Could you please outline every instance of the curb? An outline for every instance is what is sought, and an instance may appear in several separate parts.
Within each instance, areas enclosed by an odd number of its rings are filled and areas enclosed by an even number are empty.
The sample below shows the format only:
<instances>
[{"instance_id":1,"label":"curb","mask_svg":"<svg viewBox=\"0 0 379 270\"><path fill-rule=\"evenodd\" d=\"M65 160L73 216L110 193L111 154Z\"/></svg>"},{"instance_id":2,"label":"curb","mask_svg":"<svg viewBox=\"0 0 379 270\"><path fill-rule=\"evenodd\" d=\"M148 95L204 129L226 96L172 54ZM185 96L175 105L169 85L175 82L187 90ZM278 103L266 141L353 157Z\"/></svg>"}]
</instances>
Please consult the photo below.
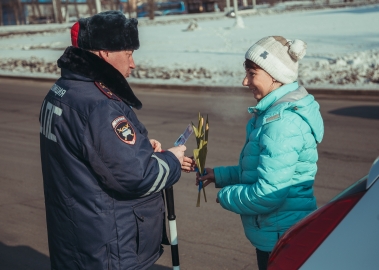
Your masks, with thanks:
<instances>
[{"instance_id":1,"label":"curb","mask_svg":"<svg viewBox=\"0 0 379 270\"><path fill-rule=\"evenodd\" d=\"M184 85L139 83L129 82L130 86L134 89L138 90L161 91L177 91L175 90L192 92L213 93L248 93L251 91L245 87L239 86L218 86L196 85ZM346 99L364 100L371 101L379 101L379 85L377 89L361 89L357 88L341 89L335 89L324 87L305 87L309 93L318 98L333 99L337 99L341 98ZM0 74L0 79L27 80L32 81L53 83L60 77L56 76L40 76L22 75Z\"/></svg>"}]
</instances>

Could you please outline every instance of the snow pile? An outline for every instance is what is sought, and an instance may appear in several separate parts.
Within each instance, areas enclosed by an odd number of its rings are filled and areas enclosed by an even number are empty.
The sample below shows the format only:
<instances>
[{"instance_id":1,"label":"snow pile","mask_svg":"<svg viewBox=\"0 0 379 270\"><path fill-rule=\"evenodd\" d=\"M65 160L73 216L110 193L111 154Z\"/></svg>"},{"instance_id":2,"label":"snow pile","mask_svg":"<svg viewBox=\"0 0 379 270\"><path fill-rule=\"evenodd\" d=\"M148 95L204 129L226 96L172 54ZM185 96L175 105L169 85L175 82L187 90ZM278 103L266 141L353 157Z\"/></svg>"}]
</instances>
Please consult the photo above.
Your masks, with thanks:
<instances>
[{"instance_id":1,"label":"snow pile","mask_svg":"<svg viewBox=\"0 0 379 270\"><path fill-rule=\"evenodd\" d=\"M299 66L299 80L301 84L312 87L323 86L340 86L375 87L379 88L379 50L370 50L370 51L347 54L341 57L318 60L319 61L310 61ZM241 64L240 70L233 71L226 69L211 69L203 67L191 68L160 66L153 66L141 64L136 67L132 72L130 80L134 82L169 84L219 85L230 86L240 85L244 75L244 71ZM6 73L21 74L29 73L37 75L49 74L59 76L60 72L56 62L47 62L43 59L35 57L31 57L27 59L0 58L0 70L9 71ZM40 44L37 48L47 48L48 44Z\"/></svg>"},{"instance_id":2,"label":"snow pile","mask_svg":"<svg viewBox=\"0 0 379 270\"><path fill-rule=\"evenodd\" d=\"M334 58L328 58L315 61L305 61L305 63L300 62L299 69L299 80L301 84L312 87L323 86L354 86L363 87L367 86L369 88L375 87L379 88L379 50L368 50L370 51L352 53ZM151 67L147 65L139 65L132 73L132 78L138 79L142 79L146 82L150 79L158 79L160 83L168 83L164 81L175 80L176 84L178 81L187 82L191 82L195 84L201 84L236 85L240 84L244 75L244 71L241 64L241 69L236 71L217 69L211 70L203 67L197 68L173 68L161 66L162 67ZM326 58L320 56L318 58Z\"/></svg>"},{"instance_id":3,"label":"snow pile","mask_svg":"<svg viewBox=\"0 0 379 270\"><path fill-rule=\"evenodd\" d=\"M141 48L133 54L137 66L128 80L133 83L227 86L240 86L245 72L243 67L244 55L247 49L260 38L269 35L282 35L287 38L304 40L308 44L307 54L299 63L299 80L304 86L330 88L342 88L379 89L379 4L361 7L333 9L321 9L314 11L277 12L271 8L271 16L259 11L260 15L243 17L244 28L232 26L235 21L220 14L192 14L177 16L167 16L157 17L156 21L139 20L139 32ZM70 25L43 27L39 25L0 27L0 74L12 74L18 76L40 76L58 79L60 72L56 62L66 47L71 44L69 27ZM18 34L6 35L8 29Z\"/></svg>"},{"instance_id":4,"label":"snow pile","mask_svg":"<svg viewBox=\"0 0 379 270\"><path fill-rule=\"evenodd\" d=\"M379 50L369 50L371 51L353 53L334 59L325 59L309 64L300 65L299 80L305 85L309 85L316 86L320 84L341 85L368 85L379 84Z\"/></svg>"},{"instance_id":5,"label":"snow pile","mask_svg":"<svg viewBox=\"0 0 379 270\"><path fill-rule=\"evenodd\" d=\"M62 44L62 42L55 42L51 43L43 43L32 45L23 45L22 48L24 50L33 50L40 49L57 50L63 50L67 48L66 44Z\"/></svg>"},{"instance_id":6,"label":"snow pile","mask_svg":"<svg viewBox=\"0 0 379 270\"><path fill-rule=\"evenodd\" d=\"M55 62L46 62L42 59L36 57L32 57L29 59L15 59L11 58L5 59L0 59L0 70L7 71L6 74L12 73L15 74L36 74L43 75L47 73L50 74L57 74L57 78L60 73L60 70Z\"/></svg>"}]
</instances>

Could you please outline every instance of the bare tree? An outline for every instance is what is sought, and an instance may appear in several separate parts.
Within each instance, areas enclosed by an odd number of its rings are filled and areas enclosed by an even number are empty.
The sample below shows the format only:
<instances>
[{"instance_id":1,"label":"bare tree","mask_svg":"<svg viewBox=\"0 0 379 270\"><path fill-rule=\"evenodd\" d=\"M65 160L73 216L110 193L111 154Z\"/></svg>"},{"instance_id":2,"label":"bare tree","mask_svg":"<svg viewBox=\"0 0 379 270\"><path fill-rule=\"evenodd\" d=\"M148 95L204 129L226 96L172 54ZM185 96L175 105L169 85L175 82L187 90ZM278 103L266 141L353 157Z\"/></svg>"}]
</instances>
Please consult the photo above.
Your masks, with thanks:
<instances>
[{"instance_id":1,"label":"bare tree","mask_svg":"<svg viewBox=\"0 0 379 270\"><path fill-rule=\"evenodd\" d=\"M21 23L21 19L20 15L19 6L20 0L17 0L11 3L11 4L13 12L16 22L17 25L20 25Z\"/></svg>"},{"instance_id":2,"label":"bare tree","mask_svg":"<svg viewBox=\"0 0 379 270\"><path fill-rule=\"evenodd\" d=\"M75 13L78 20L79 18L80 14L79 16L79 11L77 3L77 0L74 1L74 5Z\"/></svg>"},{"instance_id":3,"label":"bare tree","mask_svg":"<svg viewBox=\"0 0 379 270\"><path fill-rule=\"evenodd\" d=\"M41 12L38 0L33 0L32 3L33 13L35 17L41 17ZM37 10L37 12L34 11Z\"/></svg>"},{"instance_id":4,"label":"bare tree","mask_svg":"<svg viewBox=\"0 0 379 270\"><path fill-rule=\"evenodd\" d=\"M70 1L66 0L65 3L65 20L63 21L68 22L69 22L69 16L70 18L69 14L68 3Z\"/></svg>"},{"instance_id":5,"label":"bare tree","mask_svg":"<svg viewBox=\"0 0 379 270\"><path fill-rule=\"evenodd\" d=\"M154 0L148 0L148 6L149 14L149 18L150 20L154 20L155 4Z\"/></svg>"},{"instance_id":6,"label":"bare tree","mask_svg":"<svg viewBox=\"0 0 379 270\"><path fill-rule=\"evenodd\" d=\"M87 3L89 11L90 16L91 16L95 14L94 12L95 6L93 0L87 0Z\"/></svg>"},{"instance_id":7,"label":"bare tree","mask_svg":"<svg viewBox=\"0 0 379 270\"><path fill-rule=\"evenodd\" d=\"M21 0L17 0L16 2L17 6L17 9L19 14L20 22L21 24L25 24L25 15L22 3L21 4Z\"/></svg>"},{"instance_id":8,"label":"bare tree","mask_svg":"<svg viewBox=\"0 0 379 270\"><path fill-rule=\"evenodd\" d=\"M120 12L124 13L124 8L121 2L121 0L116 0L116 5L117 5L116 9L122 11Z\"/></svg>"},{"instance_id":9,"label":"bare tree","mask_svg":"<svg viewBox=\"0 0 379 270\"><path fill-rule=\"evenodd\" d=\"M113 0L109 0L110 4L110 10L114 10L114 5Z\"/></svg>"},{"instance_id":10,"label":"bare tree","mask_svg":"<svg viewBox=\"0 0 379 270\"><path fill-rule=\"evenodd\" d=\"M2 5L2 1L0 0L0 26L3 26L3 16Z\"/></svg>"},{"instance_id":11,"label":"bare tree","mask_svg":"<svg viewBox=\"0 0 379 270\"><path fill-rule=\"evenodd\" d=\"M132 9L131 11L132 7L132 6L130 2L132 1L128 0L127 3L127 7L129 18L133 17L132 16Z\"/></svg>"},{"instance_id":12,"label":"bare tree","mask_svg":"<svg viewBox=\"0 0 379 270\"><path fill-rule=\"evenodd\" d=\"M53 9L55 22L60 23L62 23L63 22L61 8L61 1L59 0L52 0Z\"/></svg>"}]
</instances>

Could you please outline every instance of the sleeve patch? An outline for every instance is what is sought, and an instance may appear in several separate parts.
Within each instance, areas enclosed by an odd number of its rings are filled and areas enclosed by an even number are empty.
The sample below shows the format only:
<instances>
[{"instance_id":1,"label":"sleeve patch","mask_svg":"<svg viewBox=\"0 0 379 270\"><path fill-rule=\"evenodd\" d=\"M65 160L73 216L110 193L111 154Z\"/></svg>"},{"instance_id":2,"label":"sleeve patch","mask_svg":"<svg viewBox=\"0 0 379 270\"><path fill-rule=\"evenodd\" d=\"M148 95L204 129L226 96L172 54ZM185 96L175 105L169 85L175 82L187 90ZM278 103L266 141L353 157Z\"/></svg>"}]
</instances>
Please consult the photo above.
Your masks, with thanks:
<instances>
[{"instance_id":1,"label":"sleeve patch","mask_svg":"<svg viewBox=\"0 0 379 270\"><path fill-rule=\"evenodd\" d=\"M123 116L118 117L112 121L112 126L116 134L119 138L122 141L127 144L134 145L136 141L136 134L133 128L129 123L127 119Z\"/></svg>"}]
</instances>

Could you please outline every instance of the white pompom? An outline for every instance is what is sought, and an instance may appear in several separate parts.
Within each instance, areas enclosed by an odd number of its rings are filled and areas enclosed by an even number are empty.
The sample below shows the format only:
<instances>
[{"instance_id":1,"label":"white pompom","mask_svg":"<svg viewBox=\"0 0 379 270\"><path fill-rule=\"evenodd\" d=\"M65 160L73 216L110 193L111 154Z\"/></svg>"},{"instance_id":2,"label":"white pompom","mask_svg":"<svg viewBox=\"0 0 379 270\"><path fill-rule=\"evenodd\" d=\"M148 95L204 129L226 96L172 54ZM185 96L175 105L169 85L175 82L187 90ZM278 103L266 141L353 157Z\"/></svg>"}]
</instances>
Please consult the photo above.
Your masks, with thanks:
<instances>
[{"instance_id":1,"label":"white pompom","mask_svg":"<svg viewBox=\"0 0 379 270\"><path fill-rule=\"evenodd\" d=\"M300 60L301 59L305 56L306 52L307 44L301 40L295 39L290 46L289 51L290 56L296 61Z\"/></svg>"}]
</instances>

